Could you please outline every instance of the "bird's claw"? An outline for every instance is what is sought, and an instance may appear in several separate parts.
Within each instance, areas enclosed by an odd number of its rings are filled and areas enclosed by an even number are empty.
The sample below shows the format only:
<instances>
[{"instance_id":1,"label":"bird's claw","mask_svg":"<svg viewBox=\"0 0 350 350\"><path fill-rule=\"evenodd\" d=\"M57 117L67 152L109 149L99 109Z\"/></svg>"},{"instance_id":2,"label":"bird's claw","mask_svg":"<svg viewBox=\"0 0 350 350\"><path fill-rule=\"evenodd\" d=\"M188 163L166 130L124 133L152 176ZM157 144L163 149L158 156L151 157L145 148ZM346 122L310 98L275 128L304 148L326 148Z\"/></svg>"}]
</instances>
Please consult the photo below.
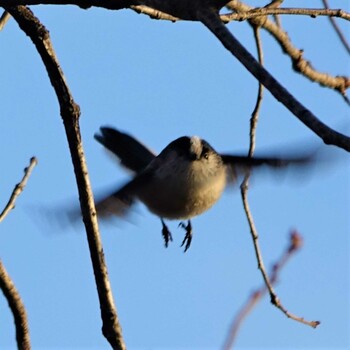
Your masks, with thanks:
<instances>
[{"instance_id":1,"label":"bird's claw","mask_svg":"<svg viewBox=\"0 0 350 350\"><path fill-rule=\"evenodd\" d=\"M167 249L169 242L169 241L173 241L171 233L166 225L163 220L161 220L163 228L162 226L162 234L165 242L165 246Z\"/></svg>"},{"instance_id":2,"label":"bird's claw","mask_svg":"<svg viewBox=\"0 0 350 350\"><path fill-rule=\"evenodd\" d=\"M185 252L189 249L189 248L191 244L192 238L192 228L191 223L189 220L187 225L186 225L182 222L179 223L179 227L181 227L186 230L186 233L181 245L181 247L185 245L184 253Z\"/></svg>"}]
</instances>

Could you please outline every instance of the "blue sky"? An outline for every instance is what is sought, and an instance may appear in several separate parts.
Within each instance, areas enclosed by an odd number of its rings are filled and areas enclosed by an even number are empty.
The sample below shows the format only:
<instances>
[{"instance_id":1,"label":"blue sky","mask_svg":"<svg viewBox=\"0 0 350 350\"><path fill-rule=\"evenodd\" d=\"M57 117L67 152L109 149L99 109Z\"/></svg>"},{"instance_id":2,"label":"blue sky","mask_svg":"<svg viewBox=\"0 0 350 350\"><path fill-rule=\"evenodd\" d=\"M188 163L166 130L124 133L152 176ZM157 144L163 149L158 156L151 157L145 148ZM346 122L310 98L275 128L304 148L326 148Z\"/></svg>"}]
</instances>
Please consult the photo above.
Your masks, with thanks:
<instances>
[{"instance_id":1,"label":"blue sky","mask_svg":"<svg viewBox=\"0 0 350 350\"><path fill-rule=\"evenodd\" d=\"M257 83L202 25L195 23L155 21L127 10L115 12L99 9L81 10L75 7L41 6L31 8L50 31L53 44L75 100L81 107L81 128L92 185L97 194L123 183L129 176L112 161L92 137L101 125L112 125L133 135L158 152L172 140L183 135L200 135L221 152L248 151L249 119L256 99ZM0 34L1 90L1 138L0 206L4 206L32 155L40 160L15 208L1 225L0 257L14 281L27 308L33 349L108 349L109 345L102 336L98 301L83 225L62 228L48 219L50 213L60 220L61 213L78 199L75 181L57 101L41 61L31 42L19 29L13 19ZM226 192L219 203L208 212L193 220L194 236L191 248L185 255L180 245L184 234L175 221L168 224L175 240L167 250L163 246L160 221L142 206L138 206L131 222L102 223L100 228L114 296L127 346L131 349L218 349L223 344L231 321L251 291L262 284L238 188ZM290 230L296 228L304 238L304 246L283 271L276 290L285 306L292 312L310 319L322 320L321 326L315 330L287 319L264 298L243 325L236 342L237 348L349 348L349 165L346 153L332 149L326 151L337 160L316 169L303 182L291 176L281 179L267 173L252 178L249 197L266 266L271 266L286 246ZM330 126L349 133L349 110L339 95L292 72L290 60L268 34L262 32L266 67L304 104ZM349 59L326 18L285 17L281 20L293 42L316 68L334 75L349 74ZM257 132L257 151L289 149L306 140L310 144L320 144L316 137L266 91ZM5 300L0 297L0 349L15 348L13 321ZM230 23L229 27L251 52L256 52L251 29L247 23ZM345 7L345 1L330 1L332 8ZM302 1L284 1L285 6L302 6ZM338 21L350 41L345 21ZM308 6L321 7L320 1L308 1Z\"/></svg>"}]
</instances>

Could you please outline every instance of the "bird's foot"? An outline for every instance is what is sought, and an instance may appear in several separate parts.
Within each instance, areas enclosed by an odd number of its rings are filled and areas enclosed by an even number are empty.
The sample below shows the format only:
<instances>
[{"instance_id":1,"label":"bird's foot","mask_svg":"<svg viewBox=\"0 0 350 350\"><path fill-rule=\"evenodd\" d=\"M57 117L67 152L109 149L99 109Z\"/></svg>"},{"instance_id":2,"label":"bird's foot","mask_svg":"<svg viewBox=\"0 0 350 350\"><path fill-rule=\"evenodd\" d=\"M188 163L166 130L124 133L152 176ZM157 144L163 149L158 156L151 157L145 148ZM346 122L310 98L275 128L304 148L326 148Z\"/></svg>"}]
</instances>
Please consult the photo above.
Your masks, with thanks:
<instances>
[{"instance_id":1,"label":"bird's foot","mask_svg":"<svg viewBox=\"0 0 350 350\"><path fill-rule=\"evenodd\" d=\"M173 241L171 233L166 225L163 220L164 219L161 219L162 225L162 234L165 242L165 246L167 249L169 242L169 241Z\"/></svg>"},{"instance_id":2,"label":"bird's foot","mask_svg":"<svg viewBox=\"0 0 350 350\"><path fill-rule=\"evenodd\" d=\"M181 247L185 245L184 253L185 252L186 252L190 246L191 245L192 237L192 230L191 221L189 220L187 224L187 225L182 222L179 223L179 227L183 227L181 228L185 229L186 233L181 245Z\"/></svg>"}]
</instances>

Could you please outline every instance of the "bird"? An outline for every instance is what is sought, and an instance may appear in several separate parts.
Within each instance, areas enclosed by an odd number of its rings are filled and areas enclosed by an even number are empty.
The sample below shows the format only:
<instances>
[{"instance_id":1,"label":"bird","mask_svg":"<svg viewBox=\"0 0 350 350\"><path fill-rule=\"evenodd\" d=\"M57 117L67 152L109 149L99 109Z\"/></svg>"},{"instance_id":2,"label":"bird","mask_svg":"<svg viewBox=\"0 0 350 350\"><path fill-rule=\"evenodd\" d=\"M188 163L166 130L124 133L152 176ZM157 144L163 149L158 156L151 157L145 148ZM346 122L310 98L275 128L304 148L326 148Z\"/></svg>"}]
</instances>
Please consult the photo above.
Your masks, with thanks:
<instances>
[{"instance_id":1,"label":"bird","mask_svg":"<svg viewBox=\"0 0 350 350\"><path fill-rule=\"evenodd\" d=\"M310 163L313 157L311 153L286 157L269 156L257 157L229 154L220 154L206 141L197 136L182 136L171 142L157 155L129 134L108 126L104 126L93 136L97 141L118 157L121 165L134 173L132 179L111 193L96 202L97 215L101 218L107 218L111 216L124 217L135 202L140 201L147 207L149 211L160 218L162 226L161 230L166 248L173 239L171 233L164 220L180 220L179 226L185 230L185 235L181 245L185 252L189 249L193 236L191 219L207 211L218 201L228 184L236 183L239 175L245 174L255 168L264 166L274 169L282 169L292 165L304 165Z\"/></svg>"}]
</instances>

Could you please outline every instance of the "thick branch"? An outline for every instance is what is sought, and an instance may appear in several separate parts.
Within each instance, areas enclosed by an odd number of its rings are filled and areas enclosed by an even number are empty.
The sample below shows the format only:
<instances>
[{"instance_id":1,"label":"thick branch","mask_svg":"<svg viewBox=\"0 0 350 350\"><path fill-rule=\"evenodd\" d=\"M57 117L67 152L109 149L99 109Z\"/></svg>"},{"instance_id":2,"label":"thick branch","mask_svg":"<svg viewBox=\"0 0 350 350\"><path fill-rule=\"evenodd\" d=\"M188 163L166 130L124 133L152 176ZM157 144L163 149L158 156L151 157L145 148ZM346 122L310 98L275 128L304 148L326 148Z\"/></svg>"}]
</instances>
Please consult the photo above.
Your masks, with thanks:
<instances>
[{"instance_id":1,"label":"thick branch","mask_svg":"<svg viewBox=\"0 0 350 350\"><path fill-rule=\"evenodd\" d=\"M125 345L122 337L121 329L113 299L112 293L105 262L101 240L99 234L95 208L91 187L80 134L79 123L80 110L78 105L74 101L67 84L51 43L48 31L33 14L29 9L23 6L5 8L14 18L18 23L21 29L31 38L39 53L47 70L51 83L55 90L59 102L61 114L64 123L74 168L79 194L80 203L87 235L101 309L101 315L103 322L102 332L114 349L125 349Z\"/></svg>"},{"instance_id":2,"label":"thick branch","mask_svg":"<svg viewBox=\"0 0 350 350\"><path fill-rule=\"evenodd\" d=\"M220 19L217 13L206 9L200 9L198 12L198 19L202 21L215 36L219 39L226 49L230 51L245 67L250 73L270 91L273 96L289 110L303 123L322 139L325 143L335 145L345 150L350 151L350 137L344 135L335 131L323 123L304 106L292 95L265 69L259 64L256 60L232 34L225 26Z\"/></svg>"}]
</instances>

